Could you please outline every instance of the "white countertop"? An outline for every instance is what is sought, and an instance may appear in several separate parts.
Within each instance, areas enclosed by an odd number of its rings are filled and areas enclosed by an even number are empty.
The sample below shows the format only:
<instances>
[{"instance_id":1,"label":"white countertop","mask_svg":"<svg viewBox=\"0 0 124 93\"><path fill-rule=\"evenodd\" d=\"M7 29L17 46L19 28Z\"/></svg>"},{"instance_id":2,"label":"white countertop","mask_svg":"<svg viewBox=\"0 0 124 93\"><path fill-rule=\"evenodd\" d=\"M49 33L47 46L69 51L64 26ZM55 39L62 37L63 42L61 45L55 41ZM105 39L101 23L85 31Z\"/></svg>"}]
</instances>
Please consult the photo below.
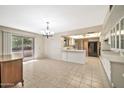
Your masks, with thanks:
<instances>
[{"instance_id":1,"label":"white countertop","mask_svg":"<svg viewBox=\"0 0 124 93\"><path fill-rule=\"evenodd\" d=\"M13 61L19 59L23 59L22 54L13 55L15 54L11 55L4 55L0 56L0 63L6 62L9 61Z\"/></svg>"},{"instance_id":2,"label":"white countertop","mask_svg":"<svg viewBox=\"0 0 124 93\"><path fill-rule=\"evenodd\" d=\"M102 51L101 55L105 57L109 60L110 60L110 62L123 63L124 63L124 57L122 55L121 57L119 53L116 53L112 51Z\"/></svg>"},{"instance_id":3,"label":"white countertop","mask_svg":"<svg viewBox=\"0 0 124 93\"><path fill-rule=\"evenodd\" d=\"M62 51L67 52L85 52L87 50L82 50L70 49L65 49Z\"/></svg>"}]
</instances>

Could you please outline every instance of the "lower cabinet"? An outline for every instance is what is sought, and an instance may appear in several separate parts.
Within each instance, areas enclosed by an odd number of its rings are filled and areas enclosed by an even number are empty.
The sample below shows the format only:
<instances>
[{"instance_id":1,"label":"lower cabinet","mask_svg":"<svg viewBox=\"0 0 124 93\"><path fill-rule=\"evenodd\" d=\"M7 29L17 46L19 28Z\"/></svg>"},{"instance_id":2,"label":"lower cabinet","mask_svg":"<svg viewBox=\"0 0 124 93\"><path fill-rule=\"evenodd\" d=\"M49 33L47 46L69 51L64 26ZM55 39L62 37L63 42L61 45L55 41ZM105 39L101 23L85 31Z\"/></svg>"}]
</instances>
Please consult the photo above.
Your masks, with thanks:
<instances>
[{"instance_id":1,"label":"lower cabinet","mask_svg":"<svg viewBox=\"0 0 124 93\"><path fill-rule=\"evenodd\" d=\"M111 80L111 65L110 61L106 58L105 57L101 57L101 61L105 71L107 76L109 80L110 82Z\"/></svg>"},{"instance_id":2,"label":"lower cabinet","mask_svg":"<svg viewBox=\"0 0 124 93\"><path fill-rule=\"evenodd\" d=\"M124 63L116 62L112 62L105 57L104 56L104 55L100 57L101 62L103 66L107 76L110 84L111 84L112 87L123 88L124 88Z\"/></svg>"},{"instance_id":3,"label":"lower cabinet","mask_svg":"<svg viewBox=\"0 0 124 93\"><path fill-rule=\"evenodd\" d=\"M111 80L113 84L114 87L120 88L124 88L124 63L119 63L113 62L111 65L112 70L111 77L112 75L112 80Z\"/></svg>"},{"instance_id":4,"label":"lower cabinet","mask_svg":"<svg viewBox=\"0 0 124 93\"><path fill-rule=\"evenodd\" d=\"M85 64L86 60L86 51L84 50L80 51L63 51L62 55L62 59L63 61L76 63Z\"/></svg>"},{"instance_id":5,"label":"lower cabinet","mask_svg":"<svg viewBox=\"0 0 124 93\"><path fill-rule=\"evenodd\" d=\"M15 85L20 82L22 82L22 86L23 84L23 66L22 59L18 59L18 60L9 61L5 62L1 62L0 65L0 87L10 87Z\"/></svg>"}]
</instances>

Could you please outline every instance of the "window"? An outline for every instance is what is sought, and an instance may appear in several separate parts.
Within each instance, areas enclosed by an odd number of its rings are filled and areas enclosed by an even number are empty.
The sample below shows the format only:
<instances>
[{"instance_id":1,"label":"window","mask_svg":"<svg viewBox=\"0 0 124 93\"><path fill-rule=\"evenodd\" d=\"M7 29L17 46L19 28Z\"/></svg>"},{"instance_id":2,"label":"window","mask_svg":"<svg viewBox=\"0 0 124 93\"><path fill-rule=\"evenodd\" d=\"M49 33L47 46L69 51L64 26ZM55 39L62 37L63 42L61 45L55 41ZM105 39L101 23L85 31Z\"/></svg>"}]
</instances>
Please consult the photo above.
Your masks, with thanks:
<instances>
[{"instance_id":1,"label":"window","mask_svg":"<svg viewBox=\"0 0 124 93\"><path fill-rule=\"evenodd\" d=\"M121 36L120 35L121 41L121 49L124 49L124 17L121 21L121 27L120 34Z\"/></svg>"},{"instance_id":2,"label":"window","mask_svg":"<svg viewBox=\"0 0 124 93\"><path fill-rule=\"evenodd\" d=\"M13 35L12 38L12 52L15 53L22 53L24 58L33 57L34 49L34 39L33 38L25 37L17 36Z\"/></svg>"},{"instance_id":3,"label":"window","mask_svg":"<svg viewBox=\"0 0 124 93\"><path fill-rule=\"evenodd\" d=\"M24 57L29 57L33 56L33 38L29 38L25 37L23 39L23 53Z\"/></svg>"},{"instance_id":4,"label":"window","mask_svg":"<svg viewBox=\"0 0 124 93\"><path fill-rule=\"evenodd\" d=\"M12 52L18 53L22 53L22 38L17 36L12 36Z\"/></svg>"}]
</instances>

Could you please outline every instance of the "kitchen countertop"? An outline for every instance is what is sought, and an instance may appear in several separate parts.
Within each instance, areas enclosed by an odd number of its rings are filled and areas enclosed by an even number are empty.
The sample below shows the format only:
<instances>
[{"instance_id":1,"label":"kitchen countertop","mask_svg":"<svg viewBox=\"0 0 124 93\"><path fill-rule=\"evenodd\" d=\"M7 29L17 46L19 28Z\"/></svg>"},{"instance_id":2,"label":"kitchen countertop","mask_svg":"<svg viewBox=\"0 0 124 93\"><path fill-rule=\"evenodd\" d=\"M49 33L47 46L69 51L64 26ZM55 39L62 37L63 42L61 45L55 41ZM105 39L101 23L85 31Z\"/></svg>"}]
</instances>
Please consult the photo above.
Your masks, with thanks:
<instances>
[{"instance_id":1,"label":"kitchen countertop","mask_svg":"<svg viewBox=\"0 0 124 93\"><path fill-rule=\"evenodd\" d=\"M15 54L11 55L4 55L0 56L0 63L9 61L13 61L19 59L23 59L22 55L20 54Z\"/></svg>"},{"instance_id":2,"label":"kitchen countertop","mask_svg":"<svg viewBox=\"0 0 124 93\"><path fill-rule=\"evenodd\" d=\"M105 57L109 60L110 60L110 62L123 63L124 63L124 56L120 56L120 54L112 51L102 51L101 55Z\"/></svg>"},{"instance_id":3,"label":"kitchen countertop","mask_svg":"<svg viewBox=\"0 0 124 93\"><path fill-rule=\"evenodd\" d=\"M67 52L83 52L87 50L82 50L70 49L65 49L62 51Z\"/></svg>"}]
</instances>

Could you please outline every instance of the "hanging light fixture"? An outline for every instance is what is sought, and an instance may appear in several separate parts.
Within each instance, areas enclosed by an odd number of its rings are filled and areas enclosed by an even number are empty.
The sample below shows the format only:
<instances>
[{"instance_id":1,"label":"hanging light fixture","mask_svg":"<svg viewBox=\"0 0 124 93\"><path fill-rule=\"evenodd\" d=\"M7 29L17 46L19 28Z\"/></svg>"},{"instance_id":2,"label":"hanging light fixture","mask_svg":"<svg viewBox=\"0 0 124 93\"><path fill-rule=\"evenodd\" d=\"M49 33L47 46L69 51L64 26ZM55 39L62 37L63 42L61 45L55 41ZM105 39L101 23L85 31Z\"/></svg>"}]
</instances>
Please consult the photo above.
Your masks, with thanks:
<instances>
[{"instance_id":1,"label":"hanging light fixture","mask_svg":"<svg viewBox=\"0 0 124 93\"><path fill-rule=\"evenodd\" d=\"M48 38L53 36L54 34L54 32L50 31L49 26L49 22L46 22L47 26L45 31L42 32L42 34L43 36Z\"/></svg>"}]
</instances>

